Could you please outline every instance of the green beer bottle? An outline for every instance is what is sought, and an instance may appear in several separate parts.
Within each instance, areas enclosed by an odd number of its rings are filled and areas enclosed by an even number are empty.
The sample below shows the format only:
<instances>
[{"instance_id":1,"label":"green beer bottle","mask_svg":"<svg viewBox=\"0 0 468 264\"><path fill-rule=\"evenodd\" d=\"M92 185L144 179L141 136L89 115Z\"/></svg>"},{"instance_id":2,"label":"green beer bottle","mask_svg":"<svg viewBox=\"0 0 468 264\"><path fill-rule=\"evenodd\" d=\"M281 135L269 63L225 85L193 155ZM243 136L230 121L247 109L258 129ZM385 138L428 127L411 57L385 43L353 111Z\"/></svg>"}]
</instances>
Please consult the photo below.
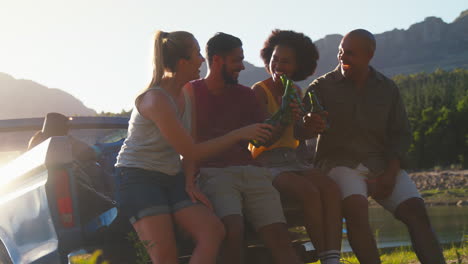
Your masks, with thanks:
<instances>
[{"instance_id":1,"label":"green beer bottle","mask_svg":"<svg viewBox=\"0 0 468 264\"><path fill-rule=\"evenodd\" d=\"M308 93L311 105L311 112L314 113L319 114L324 122L325 122L325 128L322 134L327 132L326 131L330 128L329 124L328 119L324 113L325 111L324 107L320 104L320 102L317 97L313 90L310 90Z\"/></svg>"},{"instance_id":2,"label":"green beer bottle","mask_svg":"<svg viewBox=\"0 0 468 264\"><path fill-rule=\"evenodd\" d=\"M263 123L269 124L273 126L275 126L279 125L283 123L283 111L280 110L282 110L281 108L273 114L270 118L266 119ZM249 142L257 148L263 145L263 142L260 142L256 140L252 140Z\"/></svg>"},{"instance_id":3,"label":"green beer bottle","mask_svg":"<svg viewBox=\"0 0 468 264\"><path fill-rule=\"evenodd\" d=\"M281 125L286 126L290 124L293 120L291 106L290 108L290 104L294 99L301 106L301 110L305 111L300 103L300 99L293 85L293 81L288 78L285 74L284 74L279 77L284 88L284 94L283 92L280 108L269 118L263 122L274 126ZM256 147L259 147L263 145L263 143L261 143L256 140L251 140L250 143Z\"/></svg>"},{"instance_id":4,"label":"green beer bottle","mask_svg":"<svg viewBox=\"0 0 468 264\"><path fill-rule=\"evenodd\" d=\"M287 77L287 76L283 74L280 78L285 89L284 93L282 97L282 103L281 107L284 109L288 109L291 110L289 104L294 101L296 101L296 102L301 110L301 111L306 112L306 110L301 103L301 99L299 95L293 85L293 81L288 78Z\"/></svg>"}]
</instances>

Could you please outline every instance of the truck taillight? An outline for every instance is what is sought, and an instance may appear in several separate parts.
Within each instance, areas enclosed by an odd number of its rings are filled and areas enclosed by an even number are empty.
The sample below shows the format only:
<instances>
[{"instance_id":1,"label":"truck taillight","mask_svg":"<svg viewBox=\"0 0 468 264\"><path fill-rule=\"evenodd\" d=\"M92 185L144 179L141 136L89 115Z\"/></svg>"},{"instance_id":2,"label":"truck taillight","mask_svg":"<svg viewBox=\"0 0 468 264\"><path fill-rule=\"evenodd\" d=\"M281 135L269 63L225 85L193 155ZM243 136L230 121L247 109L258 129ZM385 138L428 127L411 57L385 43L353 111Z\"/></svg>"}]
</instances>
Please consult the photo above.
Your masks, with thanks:
<instances>
[{"instance_id":1,"label":"truck taillight","mask_svg":"<svg viewBox=\"0 0 468 264\"><path fill-rule=\"evenodd\" d=\"M60 169L56 171L55 184L55 190L57 205L59 216L61 222L63 227L69 228L74 226L73 206L72 201L71 195L69 175L66 169Z\"/></svg>"}]
</instances>

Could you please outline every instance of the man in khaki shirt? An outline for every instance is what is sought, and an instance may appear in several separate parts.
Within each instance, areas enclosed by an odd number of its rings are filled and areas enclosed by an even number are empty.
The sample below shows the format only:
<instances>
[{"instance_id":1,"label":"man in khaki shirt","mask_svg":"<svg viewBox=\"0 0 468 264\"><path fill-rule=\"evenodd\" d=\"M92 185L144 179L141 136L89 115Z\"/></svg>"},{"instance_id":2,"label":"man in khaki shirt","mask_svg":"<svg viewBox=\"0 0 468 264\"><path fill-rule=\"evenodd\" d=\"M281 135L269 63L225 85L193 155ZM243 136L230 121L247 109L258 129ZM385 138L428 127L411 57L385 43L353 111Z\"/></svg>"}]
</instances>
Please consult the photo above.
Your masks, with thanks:
<instances>
[{"instance_id":1,"label":"man in khaki shirt","mask_svg":"<svg viewBox=\"0 0 468 264\"><path fill-rule=\"evenodd\" d=\"M415 186L404 169L407 150L410 144L411 136L408 119L399 91L394 82L369 66L376 47L374 36L366 30L357 29L344 36L339 47L338 57L339 65L335 70L320 77L311 84L303 103L310 109L309 91L313 91L326 110L330 128L324 133L325 123L319 114L308 114L296 127L296 137L304 139L320 135L315 162L322 169L340 186L343 202L343 214L347 221L348 239L360 263L380 263L377 247L371 231L368 219L368 195L373 198L386 209L393 213L396 218L407 225L416 254L422 263L445 263L438 241L432 229L425 207L424 202Z\"/></svg>"}]
</instances>

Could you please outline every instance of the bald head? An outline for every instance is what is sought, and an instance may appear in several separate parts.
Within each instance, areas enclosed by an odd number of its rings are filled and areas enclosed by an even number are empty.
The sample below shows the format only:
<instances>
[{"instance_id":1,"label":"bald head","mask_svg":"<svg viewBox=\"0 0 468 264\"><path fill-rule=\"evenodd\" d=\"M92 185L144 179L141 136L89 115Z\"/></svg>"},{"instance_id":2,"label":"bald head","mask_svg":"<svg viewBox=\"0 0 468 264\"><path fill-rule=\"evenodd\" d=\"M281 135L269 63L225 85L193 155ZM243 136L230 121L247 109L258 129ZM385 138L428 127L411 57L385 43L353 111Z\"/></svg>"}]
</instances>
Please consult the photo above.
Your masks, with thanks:
<instances>
[{"instance_id":1,"label":"bald head","mask_svg":"<svg viewBox=\"0 0 468 264\"><path fill-rule=\"evenodd\" d=\"M374 35L368 31L364 29L356 29L346 34L343 38L358 38L363 46L363 48L367 49L373 55L376 49L376 41Z\"/></svg>"},{"instance_id":2,"label":"bald head","mask_svg":"<svg viewBox=\"0 0 468 264\"><path fill-rule=\"evenodd\" d=\"M345 35L341 41L338 52L337 57L340 64L341 72L344 77L359 82L365 80L366 76L369 71L369 64L371 59L373 58L376 47L376 42L374 36L366 30L362 29L358 29L352 31Z\"/></svg>"}]
</instances>

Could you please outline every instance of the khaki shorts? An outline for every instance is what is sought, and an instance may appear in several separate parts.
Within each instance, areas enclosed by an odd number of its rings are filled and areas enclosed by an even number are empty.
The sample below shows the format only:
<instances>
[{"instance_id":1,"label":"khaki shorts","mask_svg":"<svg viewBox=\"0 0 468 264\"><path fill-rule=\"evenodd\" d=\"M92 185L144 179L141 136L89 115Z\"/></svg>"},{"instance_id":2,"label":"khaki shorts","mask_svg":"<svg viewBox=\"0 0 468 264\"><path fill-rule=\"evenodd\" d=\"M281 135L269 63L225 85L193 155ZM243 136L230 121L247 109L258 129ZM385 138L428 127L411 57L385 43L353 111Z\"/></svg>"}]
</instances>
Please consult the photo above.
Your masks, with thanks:
<instances>
[{"instance_id":1,"label":"khaki shorts","mask_svg":"<svg viewBox=\"0 0 468 264\"><path fill-rule=\"evenodd\" d=\"M264 226L275 223L285 223L285 218L283 212L279 193L273 186L271 180L271 174L269 170L265 168L254 166L233 166L222 168L201 168L198 182L200 190L209 198L213 205L216 214L221 218L230 215L245 215L247 219L257 230Z\"/></svg>"},{"instance_id":2,"label":"khaki shorts","mask_svg":"<svg viewBox=\"0 0 468 264\"><path fill-rule=\"evenodd\" d=\"M366 175L370 172L364 165L360 164L354 169L342 166L332 168L327 175L334 180L339 185L342 195L342 200L349 196L357 194L368 197L368 191L366 182L367 178ZM408 199L416 197L421 199L421 196L418 191L414 182L410 179L408 174L404 170L400 170L400 172L397 176L395 186L391 195L385 199L376 201L386 209L391 212L394 213L396 209L400 204Z\"/></svg>"}]
</instances>

